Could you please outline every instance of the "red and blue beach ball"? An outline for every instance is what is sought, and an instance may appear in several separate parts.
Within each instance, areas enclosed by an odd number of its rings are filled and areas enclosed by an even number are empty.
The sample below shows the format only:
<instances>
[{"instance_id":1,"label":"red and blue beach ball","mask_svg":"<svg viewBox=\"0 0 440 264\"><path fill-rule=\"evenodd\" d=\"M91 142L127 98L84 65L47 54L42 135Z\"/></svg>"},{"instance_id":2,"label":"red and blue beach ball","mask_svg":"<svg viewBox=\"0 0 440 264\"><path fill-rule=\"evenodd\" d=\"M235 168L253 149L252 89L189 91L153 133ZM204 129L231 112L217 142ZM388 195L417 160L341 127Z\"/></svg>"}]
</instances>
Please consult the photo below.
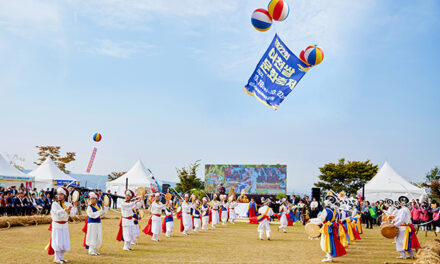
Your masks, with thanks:
<instances>
[{"instance_id":1,"label":"red and blue beach ball","mask_svg":"<svg viewBox=\"0 0 440 264\"><path fill-rule=\"evenodd\" d=\"M304 50L303 56L300 56L302 60L305 60L309 65L314 66L318 65L319 64L323 61L324 55L322 48L316 45L311 45Z\"/></svg>"},{"instance_id":2,"label":"red and blue beach ball","mask_svg":"<svg viewBox=\"0 0 440 264\"><path fill-rule=\"evenodd\" d=\"M99 133L95 133L93 136L93 140L96 142L100 142L102 138L102 135Z\"/></svg>"},{"instance_id":3,"label":"red and blue beach ball","mask_svg":"<svg viewBox=\"0 0 440 264\"><path fill-rule=\"evenodd\" d=\"M256 30L261 31L265 31L269 30L272 24L272 19L267 10L260 8L261 9L257 9L253 12L251 20L252 24Z\"/></svg>"},{"instance_id":4,"label":"red and blue beach ball","mask_svg":"<svg viewBox=\"0 0 440 264\"><path fill-rule=\"evenodd\" d=\"M277 21L282 21L286 19L289 14L289 7L287 3L282 0L271 0L268 6L268 11L272 19L276 20Z\"/></svg>"}]
</instances>

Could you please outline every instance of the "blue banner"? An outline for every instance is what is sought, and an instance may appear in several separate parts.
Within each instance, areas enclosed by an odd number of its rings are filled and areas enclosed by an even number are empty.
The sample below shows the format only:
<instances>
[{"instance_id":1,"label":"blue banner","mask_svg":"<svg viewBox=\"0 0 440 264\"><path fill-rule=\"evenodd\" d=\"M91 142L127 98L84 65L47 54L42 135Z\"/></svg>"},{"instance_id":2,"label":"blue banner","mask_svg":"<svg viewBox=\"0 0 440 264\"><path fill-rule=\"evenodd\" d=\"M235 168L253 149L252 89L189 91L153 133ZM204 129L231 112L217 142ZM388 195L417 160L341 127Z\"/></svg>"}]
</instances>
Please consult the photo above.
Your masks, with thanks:
<instances>
[{"instance_id":1,"label":"blue banner","mask_svg":"<svg viewBox=\"0 0 440 264\"><path fill-rule=\"evenodd\" d=\"M53 185L56 186L66 186L70 184L70 186L74 186L76 187L80 186L80 182L78 181L73 181L73 182L69 180L53 180Z\"/></svg>"},{"instance_id":2,"label":"blue banner","mask_svg":"<svg viewBox=\"0 0 440 264\"><path fill-rule=\"evenodd\" d=\"M268 49L262 57L244 89L245 92L256 97L262 103L276 110L288 94L293 90L296 85L310 68L290 51L287 47L276 34Z\"/></svg>"}]
</instances>

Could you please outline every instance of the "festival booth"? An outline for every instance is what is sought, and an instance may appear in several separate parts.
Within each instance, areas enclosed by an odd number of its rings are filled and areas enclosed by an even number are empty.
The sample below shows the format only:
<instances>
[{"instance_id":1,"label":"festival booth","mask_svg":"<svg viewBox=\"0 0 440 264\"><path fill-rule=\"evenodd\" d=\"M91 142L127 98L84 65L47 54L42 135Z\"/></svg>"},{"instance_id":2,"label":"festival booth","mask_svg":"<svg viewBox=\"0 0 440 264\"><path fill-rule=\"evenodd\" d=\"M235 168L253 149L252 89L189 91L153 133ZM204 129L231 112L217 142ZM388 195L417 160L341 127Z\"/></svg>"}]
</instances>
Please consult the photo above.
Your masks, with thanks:
<instances>
[{"instance_id":1,"label":"festival booth","mask_svg":"<svg viewBox=\"0 0 440 264\"><path fill-rule=\"evenodd\" d=\"M386 161L385 164L381 167L379 171L365 186L365 196L364 200L374 202L388 198L394 200L392 201L397 201L400 196L407 196L410 200L414 199L418 199L422 200L427 195L425 190L414 185L410 183L405 179L395 172L391 166Z\"/></svg>"},{"instance_id":2,"label":"festival booth","mask_svg":"<svg viewBox=\"0 0 440 264\"><path fill-rule=\"evenodd\" d=\"M46 160L37 168L29 173L28 175L35 177L35 187L39 190L43 189L44 190L54 188L61 186L65 186L69 185L74 186L79 186L79 182L75 179L69 175L60 170L54 162L50 158L46 158Z\"/></svg>"},{"instance_id":3,"label":"festival booth","mask_svg":"<svg viewBox=\"0 0 440 264\"><path fill-rule=\"evenodd\" d=\"M158 186L156 181L151 171L147 168L144 165L139 159L130 170L120 177L112 181L106 182L106 190L110 190L111 194L117 193L117 195L124 196L126 188L127 178L128 180L128 188L134 191L139 187L144 187L149 193L151 188L157 188Z\"/></svg>"},{"instance_id":4,"label":"festival booth","mask_svg":"<svg viewBox=\"0 0 440 264\"><path fill-rule=\"evenodd\" d=\"M32 177L20 171L7 162L5 158L0 154L0 183L5 185L3 186L7 187L14 186L19 186L23 182L27 189L32 187L32 182L34 181L34 177Z\"/></svg>"}]
</instances>

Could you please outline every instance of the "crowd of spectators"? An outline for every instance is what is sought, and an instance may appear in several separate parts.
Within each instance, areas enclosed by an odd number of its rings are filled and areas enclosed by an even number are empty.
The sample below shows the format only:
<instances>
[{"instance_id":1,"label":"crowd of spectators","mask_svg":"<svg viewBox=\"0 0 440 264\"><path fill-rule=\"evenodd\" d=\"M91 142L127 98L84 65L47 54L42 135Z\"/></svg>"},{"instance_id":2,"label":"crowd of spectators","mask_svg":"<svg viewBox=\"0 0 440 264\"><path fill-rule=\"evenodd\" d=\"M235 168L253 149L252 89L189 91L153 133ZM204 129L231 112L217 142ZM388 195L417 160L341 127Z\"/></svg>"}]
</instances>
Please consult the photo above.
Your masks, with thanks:
<instances>
[{"instance_id":1,"label":"crowd of spectators","mask_svg":"<svg viewBox=\"0 0 440 264\"><path fill-rule=\"evenodd\" d=\"M43 215L49 215L52 204L56 196L56 189L52 188L44 190L38 190L35 188L26 188L22 183L18 188L15 186L7 187L0 187L0 216L20 216ZM86 208L88 200L88 192L79 191L79 201L73 202L72 199L72 193L75 189L71 187L69 189L70 194L68 198L68 202L72 203L73 207L71 211L71 215L81 215ZM101 190L94 190L98 195L99 199L98 203L102 203L102 199L103 195ZM113 208L116 209L117 204L117 200L115 196L112 196L111 203Z\"/></svg>"}]
</instances>

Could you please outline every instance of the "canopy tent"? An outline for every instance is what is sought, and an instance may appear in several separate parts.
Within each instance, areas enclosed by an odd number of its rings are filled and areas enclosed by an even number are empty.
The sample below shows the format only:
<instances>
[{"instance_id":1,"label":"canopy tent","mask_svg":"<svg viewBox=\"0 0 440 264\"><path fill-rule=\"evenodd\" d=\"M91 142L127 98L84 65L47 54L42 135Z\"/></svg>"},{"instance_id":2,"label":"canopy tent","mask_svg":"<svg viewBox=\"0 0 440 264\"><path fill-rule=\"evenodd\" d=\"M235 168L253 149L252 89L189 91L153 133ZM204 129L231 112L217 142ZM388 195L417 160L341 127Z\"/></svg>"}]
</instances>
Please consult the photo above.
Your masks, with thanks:
<instances>
[{"instance_id":1,"label":"canopy tent","mask_svg":"<svg viewBox=\"0 0 440 264\"><path fill-rule=\"evenodd\" d=\"M34 177L32 177L20 171L7 162L5 158L0 154L0 182L6 186L10 186L14 185L18 183L26 182L27 187L31 184L32 181L34 181Z\"/></svg>"},{"instance_id":2,"label":"canopy tent","mask_svg":"<svg viewBox=\"0 0 440 264\"><path fill-rule=\"evenodd\" d=\"M145 187L148 193L152 187L156 188L159 187L151 171L147 168L144 165L139 159L130 170L120 177L112 181L106 183L106 191L110 190L113 195L115 192L119 195L123 196L126 189L126 182L128 178L128 188L134 191L139 187Z\"/></svg>"},{"instance_id":3,"label":"canopy tent","mask_svg":"<svg viewBox=\"0 0 440 264\"><path fill-rule=\"evenodd\" d=\"M77 180L66 174L58 168L56 164L50 158L46 158L46 160L37 168L29 173L28 175L35 177L35 186L38 190L57 187L57 186L72 185L74 186L78 184Z\"/></svg>"},{"instance_id":4,"label":"canopy tent","mask_svg":"<svg viewBox=\"0 0 440 264\"><path fill-rule=\"evenodd\" d=\"M414 185L410 183L394 171L390 165L386 161L378 172L365 186L365 200L372 202L374 202L388 198L394 201L398 200L398 197L405 196L409 198L410 200L415 199L422 199L427 195L425 190Z\"/></svg>"}]
</instances>

